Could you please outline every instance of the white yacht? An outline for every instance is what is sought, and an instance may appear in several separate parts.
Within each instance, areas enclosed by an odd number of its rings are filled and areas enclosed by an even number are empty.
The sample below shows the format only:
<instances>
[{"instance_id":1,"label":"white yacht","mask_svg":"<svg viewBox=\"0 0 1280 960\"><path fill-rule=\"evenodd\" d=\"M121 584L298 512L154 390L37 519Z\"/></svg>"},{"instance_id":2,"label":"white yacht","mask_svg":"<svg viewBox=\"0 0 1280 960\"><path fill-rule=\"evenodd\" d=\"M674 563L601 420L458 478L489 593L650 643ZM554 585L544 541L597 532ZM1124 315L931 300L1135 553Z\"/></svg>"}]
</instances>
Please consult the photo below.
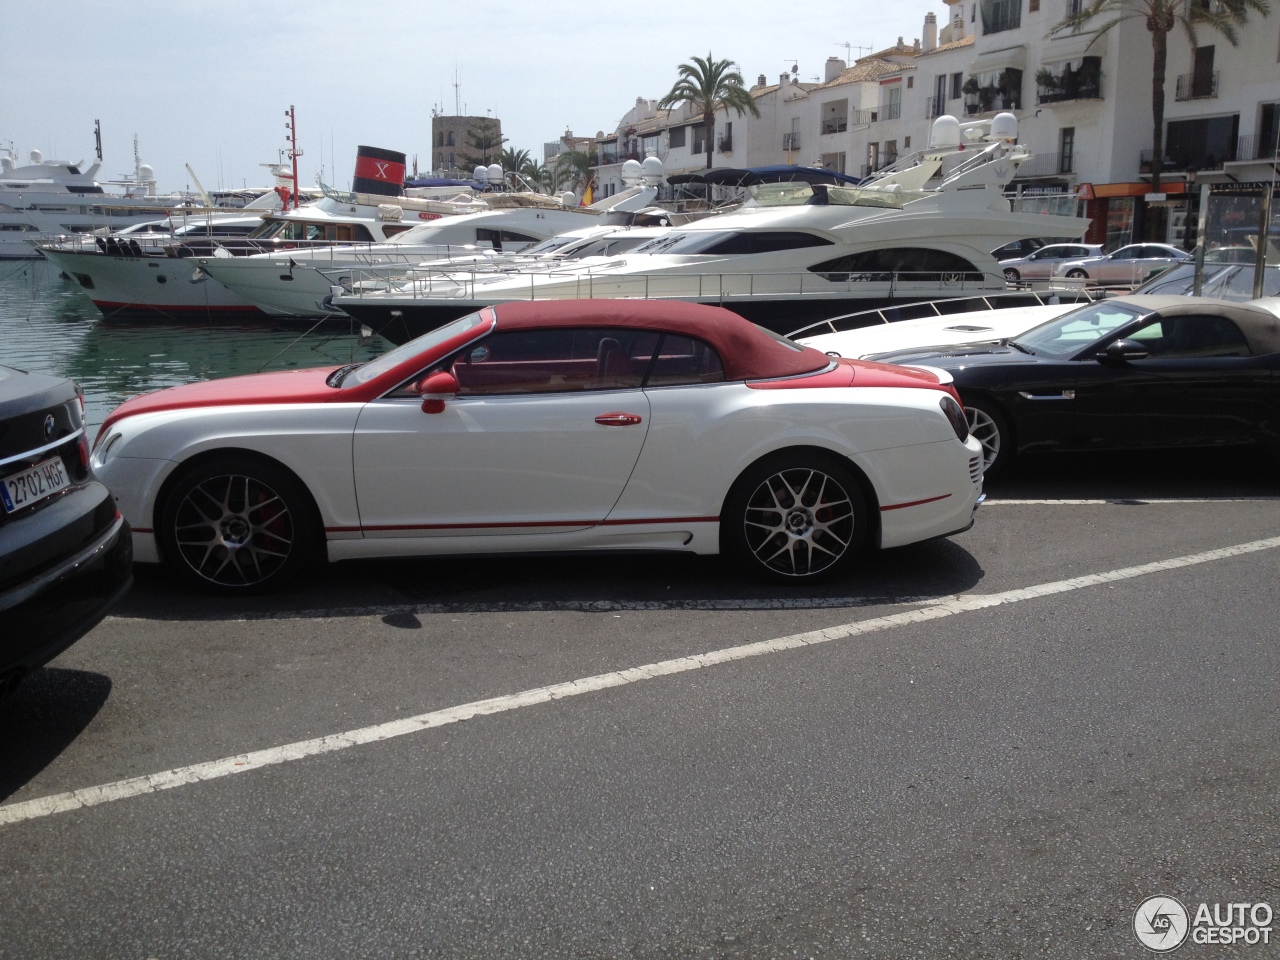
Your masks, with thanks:
<instances>
[{"instance_id":1,"label":"white yacht","mask_svg":"<svg viewBox=\"0 0 1280 960\"><path fill-rule=\"evenodd\" d=\"M154 171L138 159L136 140L134 176L101 183L97 178L103 162L99 145L96 161L86 166L85 161L45 160L39 150L32 150L25 163L7 149L0 147L0 259L26 259L39 257L38 245L66 235L115 230L160 217L193 204L191 198L181 194L157 195Z\"/></svg>"},{"instance_id":2,"label":"white yacht","mask_svg":"<svg viewBox=\"0 0 1280 960\"><path fill-rule=\"evenodd\" d=\"M404 342L461 315L500 301L599 297L666 298L722 305L780 333L832 315L875 306L1005 290L1007 284L990 250L1026 236L1079 237L1089 225L1085 218L1013 213L1003 190L1030 154L1017 141L1017 119L1011 114L999 114L994 119L964 124L949 116L935 120L930 146L859 185L848 187L794 183L753 186L754 199L737 211L684 225L622 256L584 258L569 268L507 272L431 269L400 279L354 280L351 291L333 297L332 303L393 342Z\"/></svg>"},{"instance_id":3,"label":"white yacht","mask_svg":"<svg viewBox=\"0 0 1280 960\"><path fill-rule=\"evenodd\" d=\"M453 203L449 209L432 206L433 217L383 242L328 244L307 249L281 247L245 257L206 256L194 258L196 266L268 315L317 318L339 313L325 302L334 283L348 282L353 273L463 258L472 265L492 260L495 254L512 254L550 237L584 229L627 224L648 207L656 195L655 187L645 184L582 208L560 199L526 192L485 194L468 203Z\"/></svg>"}]
</instances>

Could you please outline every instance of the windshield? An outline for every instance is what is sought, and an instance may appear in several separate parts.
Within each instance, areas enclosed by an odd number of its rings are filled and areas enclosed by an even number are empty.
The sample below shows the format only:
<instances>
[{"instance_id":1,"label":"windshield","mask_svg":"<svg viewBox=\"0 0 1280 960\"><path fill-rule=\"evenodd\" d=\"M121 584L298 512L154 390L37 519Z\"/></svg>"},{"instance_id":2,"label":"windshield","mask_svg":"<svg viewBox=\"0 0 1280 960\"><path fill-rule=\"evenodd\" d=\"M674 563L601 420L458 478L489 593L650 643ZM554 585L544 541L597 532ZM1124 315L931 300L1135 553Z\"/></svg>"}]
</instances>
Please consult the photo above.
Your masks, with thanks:
<instances>
[{"instance_id":1,"label":"windshield","mask_svg":"<svg viewBox=\"0 0 1280 960\"><path fill-rule=\"evenodd\" d=\"M338 385L345 388L364 384L409 359L453 338L472 330L478 332L492 322L478 312L457 319L418 338L395 348L377 358L351 370Z\"/></svg>"},{"instance_id":2,"label":"windshield","mask_svg":"<svg viewBox=\"0 0 1280 960\"><path fill-rule=\"evenodd\" d=\"M687 254L698 253L732 235L726 231L700 231L659 237L636 248L636 253Z\"/></svg>"},{"instance_id":3,"label":"windshield","mask_svg":"<svg viewBox=\"0 0 1280 960\"><path fill-rule=\"evenodd\" d=\"M1133 308L1106 301L1087 306L1035 328L1011 342L1038 355L1056 358L1066 358L1074 355L1143 315Z\"/></svg>"},{"instance_id":4,"label":"windshield","mask_svg":"<svg viewBox=\"0 0 1280 960\"><path fill-rule=\"evenodd\" d=\"M1239 302L1253 299L1254 269L1252 264L1216 265L1205 263L1202 295ZM1187 263L1172 267L1138 289L1133 293L1192 296L1194 289L1195 263ZM1264 271L1263 296L1280 296L1280 266L1268 265Z\"/></svg>"}]
</instances>

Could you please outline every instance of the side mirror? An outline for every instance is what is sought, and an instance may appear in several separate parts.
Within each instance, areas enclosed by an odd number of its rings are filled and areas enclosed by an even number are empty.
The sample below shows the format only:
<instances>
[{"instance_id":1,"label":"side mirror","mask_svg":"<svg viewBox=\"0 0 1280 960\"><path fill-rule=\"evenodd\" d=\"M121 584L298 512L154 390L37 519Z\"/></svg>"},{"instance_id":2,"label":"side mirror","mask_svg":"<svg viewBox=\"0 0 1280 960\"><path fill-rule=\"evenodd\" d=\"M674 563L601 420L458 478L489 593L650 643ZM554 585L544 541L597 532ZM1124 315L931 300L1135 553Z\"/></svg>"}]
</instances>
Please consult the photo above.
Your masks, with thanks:
<instances>
[{"instance_id":1,"label":"side mirror","mask_svg":"<svg viewBox=\"0 0 1280 960\"><path fill-rule=\"evenodd\" d=\"M422 382L419 388L423 412L432 414L444 412L445 402L456 398L459 388L456 377L449 371L441 371L431 375Z\"/></svg>"},{"instance_id":2,"label":"side mirror","mask_svg":"<svg viewBox=\"0 0 1280 960\"><path fill-rule=\"evenodd\" d=\"M1132 361L1147 358L1149 354L1148 350L1137 341L1126 339L1119 339L1111 343L1096 355L1096 359L1101 363L1120 365Z\"/></svg>"}]
</instances>

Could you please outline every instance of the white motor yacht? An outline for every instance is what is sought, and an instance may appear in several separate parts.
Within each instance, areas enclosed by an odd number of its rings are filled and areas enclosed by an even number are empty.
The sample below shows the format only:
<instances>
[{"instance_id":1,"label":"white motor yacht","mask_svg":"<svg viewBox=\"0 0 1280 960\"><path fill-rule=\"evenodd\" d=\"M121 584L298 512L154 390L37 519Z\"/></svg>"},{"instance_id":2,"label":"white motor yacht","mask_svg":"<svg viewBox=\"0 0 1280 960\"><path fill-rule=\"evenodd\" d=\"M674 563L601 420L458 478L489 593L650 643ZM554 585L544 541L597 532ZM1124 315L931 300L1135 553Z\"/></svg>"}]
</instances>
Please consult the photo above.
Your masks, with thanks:
<instances>
[{"instance_id":1,"label":"white motor yacht","mask_svg":"<svg viewBox=\"0 0 1280 960\"><path fill-rule=\"evenodd\" d=\"M655 187L643 184L587 207L569 205L557 198L524 192L486 194L453 210L431 209L433 216L382 242L327 244L306 249L286 245L245 257L206 256L194 258L197 267L268 315L317 318L339 313L325 301L334 282L348 283L352 274L463 258L472 266L492 259L495 255L516 253L553 236L580 230L627 224L648 207L657 193Z\"/></svg>"},{"instance_id":2,"label":"white motor yacht","mask_svg":"<svg viewBox=\"0 0 1280 960\"><path fill-rule=\"evenodd\" d=\"M46 160L39 150L32 150L25 163L7 149L0 147L0 259L28 259L40 257L38 246L63 236L101 231L112 231L157 218L198 203L184 194L157 194L154 170L139 160L135 140L135 168L132 176L102 183L96 178L103 164L99 136L96 161L86 166L85 161Z\"/></svg>"},{"instance_id":3,"label":"white motor yacht","mask_svg":"<svg viewBox=\"0 0 1280 960\"><path fill-rule=\"evenodd\" d=\"M999 113L994 119L963 124L949 116L935 120L930 146L855 187L772 183L753 188L753 201L734 212L684 225L622 256L582 258L571 267L505 272L436 269L400 279L379 278L333 297L333 304L392 341L402 343L461 315L498 302L530 299L667 298L721 305L780 333L833 315L885 304L1004 291L1007 283L990 251L1025 236L1079 237L1088 226L1086 218L1014 213L1003 191L1029 153L1017 141L1017 118Z\"/></svg>"}]
</instances>

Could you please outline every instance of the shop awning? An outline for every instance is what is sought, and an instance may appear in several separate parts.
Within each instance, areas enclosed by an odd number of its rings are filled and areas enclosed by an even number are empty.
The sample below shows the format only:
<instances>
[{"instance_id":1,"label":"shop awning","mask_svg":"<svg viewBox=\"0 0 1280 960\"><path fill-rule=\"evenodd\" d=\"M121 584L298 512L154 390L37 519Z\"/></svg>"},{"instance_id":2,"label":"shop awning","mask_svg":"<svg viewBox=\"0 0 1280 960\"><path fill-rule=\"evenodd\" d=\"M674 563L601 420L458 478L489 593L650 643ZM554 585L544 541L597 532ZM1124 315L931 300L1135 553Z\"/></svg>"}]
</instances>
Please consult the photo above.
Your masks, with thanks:
<instances>
[{"instance_id":1,"label":"shop awning","mask_svg":"<svg viewBox=\"0 0 1280 960\"><path fill-rule=\"evenodd\" d=\"M1102 57L1105 53L1107 46L1107 34L1085 33L1059 35L1047 41L1041 51L1041 59L1044 64L1055 64L1079 60L1086 56Z\"/></svg>"},{"instance_id":2,"label":"shop awning","mask_svg":"<svg viewBox=\"0 0 1280 960\"><path fill-rule=\"evenodd\" d=\"M970 67L970 73L974 75L997 73L1009 68L1021 70L1026 70L1026 45L1017 46L984 52L975 58Z\"/></svg>"}]
</instances>

